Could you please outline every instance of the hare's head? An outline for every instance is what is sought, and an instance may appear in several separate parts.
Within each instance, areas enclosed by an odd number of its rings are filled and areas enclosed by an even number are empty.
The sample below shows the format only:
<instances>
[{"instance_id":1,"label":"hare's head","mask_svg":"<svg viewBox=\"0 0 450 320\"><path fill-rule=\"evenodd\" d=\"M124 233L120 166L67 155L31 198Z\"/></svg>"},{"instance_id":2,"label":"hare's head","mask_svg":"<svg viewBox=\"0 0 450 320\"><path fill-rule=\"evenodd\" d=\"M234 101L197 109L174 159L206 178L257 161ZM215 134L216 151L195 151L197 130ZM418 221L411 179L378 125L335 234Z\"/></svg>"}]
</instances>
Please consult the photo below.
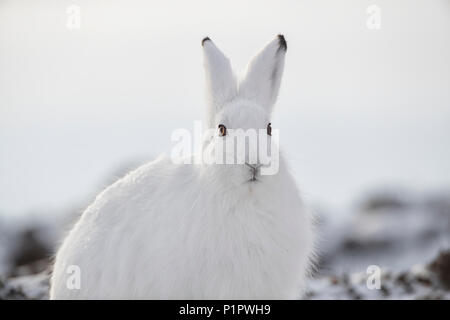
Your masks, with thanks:
<instances>
[{"instance_id":1,"label":"hare's head","mask_svg":"<svg viewBox=\"0 0 450 320\"><path fill-rule=\"evenodd\" d=\"M286 41L282 35L278 35L252 59L242 77L238 79L233 71L229 60L208 37L202 40L206 75L207 95L208 102L207 123L213 134L208 141L208 149L223 150L224 161L219 172L237 184L261 182L266 179L264 169L271 164L261 160L261 154L265 151L273 151L271 119L271 113L277 97L283 72L285 55L287 48ZM241 150L239 140L243 135L245 140L245 147Z\"/></svg>"}]
</instances>

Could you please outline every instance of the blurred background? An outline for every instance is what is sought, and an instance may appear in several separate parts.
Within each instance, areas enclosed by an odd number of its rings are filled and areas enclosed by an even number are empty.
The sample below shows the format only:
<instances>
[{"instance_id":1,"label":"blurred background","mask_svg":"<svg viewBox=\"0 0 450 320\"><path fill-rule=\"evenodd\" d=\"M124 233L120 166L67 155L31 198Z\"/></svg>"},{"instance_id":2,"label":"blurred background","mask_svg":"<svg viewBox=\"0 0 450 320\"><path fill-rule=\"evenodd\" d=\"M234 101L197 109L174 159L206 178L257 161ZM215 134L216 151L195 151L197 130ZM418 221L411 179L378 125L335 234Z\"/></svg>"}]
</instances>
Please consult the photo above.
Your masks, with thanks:
<instances>
[{"instance_id":1,"label":"blurred background","mask_svg":"<svg viewBox=\"0 0 450 320\"><path fill-rule=\"evenodd\" d=\"M377 265L386 270L409 270L412 266L429 263L450 247L450 0L232 1L162 1L86 0L64 1L0 0L0 292L2 279L38 273L48 269L50 257L66 232L99 191L130 170L162 153L170 151L172 130L179 128L193 129L194 120L202 120L204 113L204 87L201 39L207 35L229 56L237 70L242 70L253 55L278 33L284 34L288 43L286 68L272 124L280 130L281 144L307 202L316 212L320 232L318 277L365 271L368 265Z\"/></svg>"}]
</instances>

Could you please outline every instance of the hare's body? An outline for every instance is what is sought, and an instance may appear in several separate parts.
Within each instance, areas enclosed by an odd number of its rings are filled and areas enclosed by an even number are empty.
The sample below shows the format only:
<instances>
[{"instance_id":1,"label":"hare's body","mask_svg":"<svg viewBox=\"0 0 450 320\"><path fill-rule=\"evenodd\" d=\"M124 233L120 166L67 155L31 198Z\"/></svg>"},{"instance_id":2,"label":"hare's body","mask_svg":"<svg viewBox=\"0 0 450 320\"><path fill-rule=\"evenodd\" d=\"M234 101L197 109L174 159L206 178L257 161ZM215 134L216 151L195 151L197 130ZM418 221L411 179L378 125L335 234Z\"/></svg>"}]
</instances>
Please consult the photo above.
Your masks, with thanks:
<instances>
[{"instance_id":1,"label":"hare's body","mask_svg":"<svg viewBox=\"0 0 450 320\"><path fill-rule=\"evenodd\" d=\"M106 189L86 211L65 241L59 252L54 270L51 294L53 298L141 298L156 299L257 298L292 298L299 296L310 249L310 226L306 212L299 211L301 204L294 184L275 177L269 189L264 189L257 185L245 186L240 189L218 189L210 185L215 183L214 176L195 170L192 166L171 164L169 159L159 159L136 170ZM79 266L81 273L81 289L68 289L67 283L74 274L67 272L69 265ZM199 180L201 184L192 184L192 180ZM166 176L168 168L174 174ZM134 193L137 187L142 191L138 194ZM211 188L218 193L207 193Z\"/></svg>"},{"instance_id":2,"label":"hare's body","mask_svg":"<svg viewBox=\"0 0 450 320\"><path fill-rule=\"evenodd\" d=\"M51 282L51 299L76 298L99 299L104 298L145 299L214 299L295 298L300 296L303 283L309 269L313 238L310 217L301 201L298 190L281 157L272 158L270 165L280 169L268 174L262 173L268 166L259 159L251 163L247 153L251 148L244 152L246 164L177 164L171 159L163 156L154 161L135 170L103 191L87 209L65 240L57 254ZM280 36L254 58L247 71L246 77L238 85L228 61L209 39L203 41L209 98L208 124L219 129L218 133L207 137L205 141L206 150L217 152L220 142L231 141L226 128L263 129L263 136L272 141L270 114L280 83L286 49L284 38ZM232 153L233 157L240 158L239 154ZM275 153L272 144L271 153Z\"/></svg>"}]
</instances>

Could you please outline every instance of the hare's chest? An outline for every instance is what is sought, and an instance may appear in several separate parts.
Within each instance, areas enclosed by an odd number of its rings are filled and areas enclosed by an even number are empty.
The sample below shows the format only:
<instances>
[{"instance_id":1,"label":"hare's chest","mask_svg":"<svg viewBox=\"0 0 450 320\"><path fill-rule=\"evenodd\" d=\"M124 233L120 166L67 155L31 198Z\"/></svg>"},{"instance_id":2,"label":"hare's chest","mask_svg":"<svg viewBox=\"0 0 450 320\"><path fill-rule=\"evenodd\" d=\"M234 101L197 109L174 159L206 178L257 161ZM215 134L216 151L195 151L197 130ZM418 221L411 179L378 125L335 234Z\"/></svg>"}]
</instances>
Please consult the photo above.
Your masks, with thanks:
<instances>
[{"instance_id":1,"label":"hare's chest","mask_svg":"<svg viewBox=\"0 0 450 320\"><path fill-rule=\"evenodd\" d=\"M228 265L234 269L247 268L253 265L272 264L276 256L282 256L290 247L294 236L282 221L276 219L274 212L265 211L259 208L246 208L241 210L237 209L221 215L208 215L196 223L192 224L192 230L186 230L189 234L187 243L191 242L193 251L195 251L195 256L204 256L208 260L210 264L223 265Z\"/></svg>"},{"instance_id":2,"label":"hare's chest","mask_svg":"<svg viewBox=\"0 0 450 320\"><path fill-rule=\"evenodd\" d=\"M189 279L190 285L210 288L212 292L227 285L229 290L243 292L247 290L254 290L254 294L273 291L284 282L283 278L286 273L298 267L296 260L299 251L296 245L295 234L281 221L274 219L273 212L266 212L259 209L252 210L248 208L244 212L236 211L231 214L223 216L206 216L200 221L191 223L192 230L185 229L187 233L183 240L180 236L179 246L185 259L182 264L184 271L191 276L180 275L182 281Z\"/></svg>"}]
</instances>

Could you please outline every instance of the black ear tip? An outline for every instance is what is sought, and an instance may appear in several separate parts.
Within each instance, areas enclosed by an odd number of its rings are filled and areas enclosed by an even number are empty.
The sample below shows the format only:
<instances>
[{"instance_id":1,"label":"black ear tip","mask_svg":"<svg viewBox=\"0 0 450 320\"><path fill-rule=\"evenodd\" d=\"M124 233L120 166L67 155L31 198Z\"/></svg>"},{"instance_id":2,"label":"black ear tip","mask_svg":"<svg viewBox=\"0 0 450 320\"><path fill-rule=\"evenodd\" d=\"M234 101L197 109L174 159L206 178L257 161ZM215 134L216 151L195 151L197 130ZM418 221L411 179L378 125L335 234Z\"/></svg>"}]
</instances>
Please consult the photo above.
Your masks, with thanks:
<instances>
[{"instance_id":1,"label":"black ear tip","mask_svg":"<svg viewBox=\"0 0 450 320\"><path fill-rule=\"evenodd\" d=\"M278 37L280 48L282 48L285 52L287 49L287 43L283 35L281 34L280 34L276 37Z\"/></svg>"},{"instance_id":2,"label":"black ear tip","mask_svg":"<svg viewBox=\"0 0 450 320\"><path fill-rule=\"evenodd\" d=\"M212 40L208 37L206 37L202 39L202 47L206 41L210 41Z\"/></svg>"}]
</instances>

